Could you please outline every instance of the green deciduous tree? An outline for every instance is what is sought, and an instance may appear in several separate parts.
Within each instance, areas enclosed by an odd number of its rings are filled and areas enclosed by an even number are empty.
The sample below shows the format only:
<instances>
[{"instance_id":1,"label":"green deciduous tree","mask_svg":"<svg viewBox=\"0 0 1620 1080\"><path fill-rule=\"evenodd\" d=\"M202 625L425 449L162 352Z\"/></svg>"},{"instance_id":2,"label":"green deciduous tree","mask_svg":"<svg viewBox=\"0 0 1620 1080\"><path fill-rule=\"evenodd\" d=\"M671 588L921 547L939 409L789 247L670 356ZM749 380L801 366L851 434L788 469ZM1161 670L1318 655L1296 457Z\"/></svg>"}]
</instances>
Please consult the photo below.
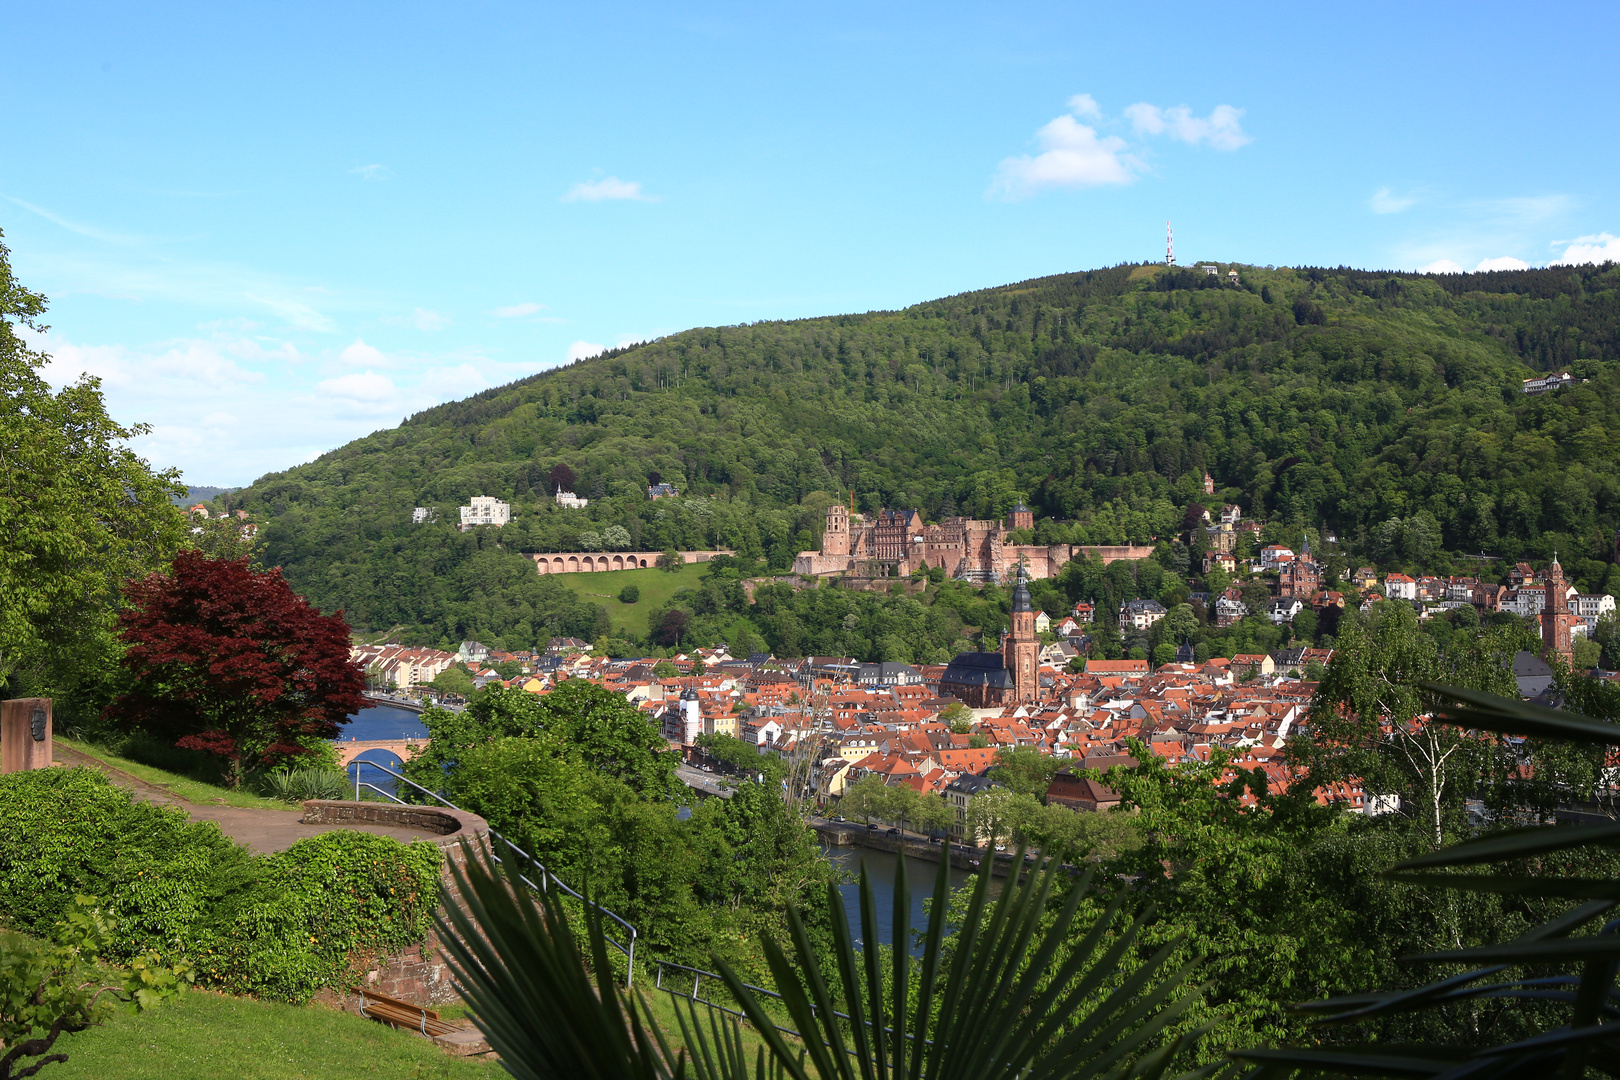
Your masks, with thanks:
<instances>
[{"instance_id":1,"label":"green deciduous tree","mask_svg":"<svg viewBox=\"0 0 1620 1080\"><path fill-rule=\"evenodd\" d=\"M45 298L26 289L13 277L7 248L0 242L0 538L0 690L95 695L94 687L116 663L111 624L123 582L162 567L182 542L184 520L169 500L184 491L174 470L157 474L125 444L147 429L121 426L107 415L97 379L87 377L54 393L40 373L48 357L28 348L19 330L44 331Z\"/></svg>"}]
</instances>

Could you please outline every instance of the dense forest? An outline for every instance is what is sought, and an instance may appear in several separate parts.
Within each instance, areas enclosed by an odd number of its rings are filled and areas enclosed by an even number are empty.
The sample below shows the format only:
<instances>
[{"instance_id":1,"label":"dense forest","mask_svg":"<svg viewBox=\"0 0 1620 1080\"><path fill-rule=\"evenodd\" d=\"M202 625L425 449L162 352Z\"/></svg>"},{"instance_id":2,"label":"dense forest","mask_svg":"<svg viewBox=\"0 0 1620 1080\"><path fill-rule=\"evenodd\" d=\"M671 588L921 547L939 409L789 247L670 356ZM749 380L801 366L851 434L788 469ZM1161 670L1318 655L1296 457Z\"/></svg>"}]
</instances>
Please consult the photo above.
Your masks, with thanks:
<instances>
[{"instance_id":1,"label":"dense forest","mask_svg":"<svg viewBox=\"0 0 1620 1080\"><path fill-rule=\"evenodd\" d=\"M1335 536L1348 558L1444 569L1454 553L1545 559L1556 549L1581 588L1604 588L1620 514L1620 269L1612 265L1432 276L1336 269L1114 267L971 292L893 312L696 329L570 365L424 412L219 500L264 519L267 554L306 596L368 628L405 627L420 640L590 632L598 613L556 582L536 578L517 552L614 545L639 550L724 546L777 571L816 542L824 505L853 491L858 508L919 507L926 517L999 515L1022 497L1045 519L1039 538L1085 542L1164 541L1184 528L1189 508L1232 501L1277 535ZM503 530L456 531L456 507L477 493L510 500L515 520ZM1524 377L1564 369L1585 381L1552 394L1524 395ZM594 501L585 511L558 509L549 499L559 479ZM646 484L673 483L682 497L648 501ZM437 507L438 524L411 525L415 506ZM1211 498L1200 487L1206 469L1218 487Z\"/></svg>"}]
</instances>

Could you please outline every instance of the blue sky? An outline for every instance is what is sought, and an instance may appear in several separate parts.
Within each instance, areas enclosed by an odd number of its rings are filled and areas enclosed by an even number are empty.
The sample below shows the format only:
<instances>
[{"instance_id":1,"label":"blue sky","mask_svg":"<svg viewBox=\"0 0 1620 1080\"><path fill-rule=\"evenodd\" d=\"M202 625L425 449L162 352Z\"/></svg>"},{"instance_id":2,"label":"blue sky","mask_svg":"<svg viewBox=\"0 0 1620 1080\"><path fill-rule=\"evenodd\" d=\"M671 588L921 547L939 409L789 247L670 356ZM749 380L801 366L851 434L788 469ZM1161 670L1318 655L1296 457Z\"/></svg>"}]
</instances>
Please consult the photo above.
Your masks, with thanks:
<instances>
[{"instance_id":1,"label":"blue sky","mask_svg":"<svg viewBox=\"0 0 1620 1080\"><path fill-rule=\"evenodd\" d=\"M1218 4L1184 4L278 4L8 4L0 98L9 104L0 160L0 222L18 275L51 298L51 378L99 375L116 418L152 425L138 449L197 484L238 484L303 461L427 406L512 380L603 347L705 325L885 308L1050 273L1163 257L1165 220L1174 222L1178 259L1384 267L1531 265L1620 254L1620 101L1613 92L1620 6L1609 4Z\"/></svg>"}]
</instances>

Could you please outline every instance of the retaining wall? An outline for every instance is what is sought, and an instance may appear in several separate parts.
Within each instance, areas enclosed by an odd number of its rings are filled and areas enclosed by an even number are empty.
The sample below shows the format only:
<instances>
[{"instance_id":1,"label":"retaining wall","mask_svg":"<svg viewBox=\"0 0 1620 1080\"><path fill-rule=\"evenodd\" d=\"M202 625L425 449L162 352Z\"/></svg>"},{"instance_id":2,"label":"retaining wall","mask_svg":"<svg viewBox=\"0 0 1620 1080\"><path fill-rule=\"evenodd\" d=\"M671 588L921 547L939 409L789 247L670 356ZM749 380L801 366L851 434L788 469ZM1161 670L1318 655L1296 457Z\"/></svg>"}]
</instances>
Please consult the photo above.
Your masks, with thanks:
<instances>
[{"instance_id":1,"label":"retaining wall","mask_svg":"<svg viewBox=\"0 0 1620 1080\"><path fill-rule=\"evenodd\" d=\"M475 846L488 841L489 824L477 815L447 808L333 800L312 800L304 803L304 820L309 823L398 825L439 834L435 842L442 854L440 874L447 904L460 904L460 895L450 868L466 869L467 852L462 841L469 841ZM431 929L424 943L393 953L361 958L349 982L388 996L426 1006L458 1001L436 931ZM331 1005L352 1011L357 1007L355 997L346 985L317 995Z\"/></svg>"}]
</instances>

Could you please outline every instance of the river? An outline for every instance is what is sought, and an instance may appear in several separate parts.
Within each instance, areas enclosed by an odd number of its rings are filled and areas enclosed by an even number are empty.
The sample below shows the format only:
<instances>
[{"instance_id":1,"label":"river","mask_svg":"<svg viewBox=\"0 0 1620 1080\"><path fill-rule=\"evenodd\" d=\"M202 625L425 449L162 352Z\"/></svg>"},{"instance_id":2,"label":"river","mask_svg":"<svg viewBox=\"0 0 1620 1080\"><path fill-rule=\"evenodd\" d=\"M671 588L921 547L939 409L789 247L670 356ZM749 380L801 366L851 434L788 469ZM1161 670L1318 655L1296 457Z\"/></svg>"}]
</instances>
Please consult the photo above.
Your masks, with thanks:
<instances>
[{"instance_id":1,"label":"river","mask_svg":"<svg viewBox=\"0 0 1620 1080\"><path fill-rule=\"evenodd\" d=\"M340 729L339 740L376 741L427 738L428 733L418 713L410 710L386 705L366 707L351 716ZM379 769L367 767L366 760L374 760L397 773L400 763L398 757L387 750L373 749L365 752L360 763L360 780L390 792L394 790L395 780ZM348 774L352 782L354 775L352 769Z\"/></svg>"},{"instance_id":2,"label":"river","mask_svg":"<svg viewBox=\"0 0 1620 1080\"><path fill-rule=\"evenodd\" d=\"M892 853L856 846L852 847L824 847L825 852L836 867L851 874L855 880L840 886L851 936L857 946L862 945L859 887L859 873L863 861L872 886L879 944L892 944L894 921L894 886L900 863L898 856ZM925 899L931 898L938 871L938 863L913 860L907 862L907 882L911 896L909 921L913 932L926 926ZM956 889L967 883L971 877L967 872L953 868L950 873L951 888ZM922 950L914 940L910 952L920 957Z\"/></svg>"}]
</instances>

